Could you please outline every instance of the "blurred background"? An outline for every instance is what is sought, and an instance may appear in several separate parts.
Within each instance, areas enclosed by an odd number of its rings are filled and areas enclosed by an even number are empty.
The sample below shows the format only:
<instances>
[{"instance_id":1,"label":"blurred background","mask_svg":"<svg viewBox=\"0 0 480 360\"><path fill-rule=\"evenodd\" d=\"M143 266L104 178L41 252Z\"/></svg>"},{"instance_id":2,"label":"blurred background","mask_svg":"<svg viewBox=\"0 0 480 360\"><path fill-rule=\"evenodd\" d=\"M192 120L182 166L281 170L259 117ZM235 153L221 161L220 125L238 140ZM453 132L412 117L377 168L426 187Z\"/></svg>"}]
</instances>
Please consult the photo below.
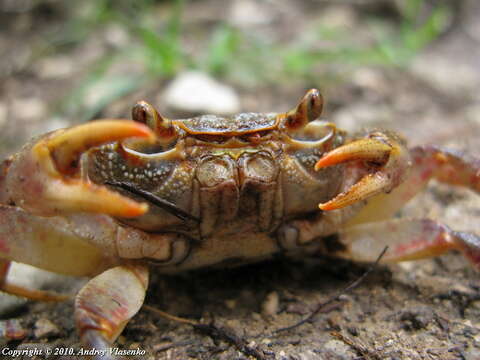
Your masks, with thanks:
<instances>
[{"instance_id":1,"label":"blurred background","mask_svg":"<svg viewBox=\"0 0 480 360\"><path fill-rule=\"evenodd\" d=\"M281 112L291 109L308 88L319 87L328 101L324 116L350 132L366 127L392 128L404 134L412 144L437 143L479 155L480 133L480 1L476 0L193 0L189 1L119 0L0 0L0 160L19 148L33 135L102 117L129 118L132 105L143 98L156 106L163 115L174 118L206 113L230 114L242 111ZM387 268L343 311L316 325L306 325L296 333L262 343L283 359L324 359L311 354L330 354L332 359L480 359L479 280L460 257L446 255L441 259ZM215 313L216 319L242 334L258 333L272 314L263 314L260 305L274 294L281 305L270 329L290 324L365 270L341 261L324 267L265 265L218 274L160 282L161 294L149 299L171 313L187 316ZM167 324L142 312L127 328L120 345L143 343L158 358L211 358L214 346L203 337L175 324ZM473 193L434 184L405 210L406 215L439 218L457 229L479 232L480 201ZM71 303L57 311L45 305L33 303L13 314L23 316L23 325L33 326L43 312L61 329L49 340L71 345L77 340L71 319ZM347 335L371 352L364 353L331 338L328 331L347 331ZM233 348L227 348L218 359L243 359ZM441 322L432 307L441 307ZM430 329L417 337L415 330ZM36 288L42 280L31 278ZM395 342L392 347L383 346L391 340Z\"/></svg>"},{"instance_id":2,"label":"blurred background","mask_svg":"<svg viewBox=\"0 0 480 360\"><path fill-rule=\"evenodd\" d=\"M156 105L165 116L173 117L205 112L230 113L241 111L284 111L294 106L307 88L316 87L321 89L328 101L326 116L350 130L364 125L389 123L411 136L408 124L424 124L411 135L430 135L431 125L440 130L433 141L451 134L452 117L461 117L462 129L478 125L480 70L480 6L476 0L367 0L243 1L199 0L194 1L110 0L71 2L55 0L0 0L0 157L17 147L34 134L100 117L129 117L130 109L136 100L144 99Z\"/></svg>"}]
</instances>

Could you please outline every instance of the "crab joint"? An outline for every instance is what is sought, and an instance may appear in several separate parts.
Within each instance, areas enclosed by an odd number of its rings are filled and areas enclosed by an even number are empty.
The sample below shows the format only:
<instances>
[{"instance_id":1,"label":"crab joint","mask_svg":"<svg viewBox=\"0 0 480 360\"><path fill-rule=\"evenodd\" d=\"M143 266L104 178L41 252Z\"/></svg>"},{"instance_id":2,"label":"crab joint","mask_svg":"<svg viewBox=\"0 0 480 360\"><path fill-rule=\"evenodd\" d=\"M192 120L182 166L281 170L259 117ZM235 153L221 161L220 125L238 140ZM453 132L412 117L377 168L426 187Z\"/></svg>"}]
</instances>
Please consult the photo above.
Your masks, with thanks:
<instances>
[{"instance_id":1,"label":"crab joint","mask_svg":"<svg viewBox=\"0 0 480 360\"><path fill-rule=\"evenodd\" d=\"M283 115L284 117L284 124L287 129L291 131L296 131L301 129L307 124L312 121L317 119L321 115L323 108L324 101L322 96L318 89L310 89L304 96L300 101L296 108Z\"/></svg>"},{"instance_id":2,"label":"crab joint","mask_svg":"<svg viewBox=\"0 0 480 360\"><path fill-rule=\"evenodd\" d=\"M132 109L132 119L139 122L147 125L151 129L152 129L159 138L159 141L164 142L169 142L173 140L177 135L175 129L172 124L172 121L160 115L156 109L150 104L144 101L138 101Z\"/></svg>"}]
</instances>

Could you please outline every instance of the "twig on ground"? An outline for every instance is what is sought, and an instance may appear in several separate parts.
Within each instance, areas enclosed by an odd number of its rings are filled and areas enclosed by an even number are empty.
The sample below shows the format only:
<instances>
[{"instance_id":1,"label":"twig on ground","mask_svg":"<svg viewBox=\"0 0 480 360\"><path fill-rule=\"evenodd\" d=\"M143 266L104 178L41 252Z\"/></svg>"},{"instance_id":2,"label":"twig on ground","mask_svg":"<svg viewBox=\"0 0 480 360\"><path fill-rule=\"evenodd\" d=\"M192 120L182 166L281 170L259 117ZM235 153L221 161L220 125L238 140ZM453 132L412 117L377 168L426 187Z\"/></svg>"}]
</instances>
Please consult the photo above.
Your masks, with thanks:
<instances>
[{"instance_id":1,"label":"twig on ground","mask_svg":"<svg viewBox=\"0 0 480 360\"><path fill-rule=\"evenodd\" d=\"M383 358L375 351L368 349L365 345L356 343L349 338L345 336L338 332L334 331L335 332L331 332L331 335L344 343L349 346L356 352L360 355L361 355L364 360L382 360Z\"/></svg>"},{"instance_id":2,"label":"twig on ground","mask_svg":"<svg viewBox=\"0 0 480 360\"><path fill-rule=\"evenodd\" d=\"M315 316L325 310L326 307L336 301L341 301L341 296L346 294L354 289L360 285L368 275L372 272L386 252L389 246L386 246L379 255L374 263L358 278L336 294L335 296L322 303L318 304L318 305L314 311L310 313L307 317L292 325L287 327L277 329L273 331L273 335L277 334L281 332L289 331L298 327L306 323L311 321Z\"/></svg>"},{"instance_id":3,"label":"twig on ground","mask_svg":"<svg viewBox=\"0 0 480 360\"><path fill-rule=\"evenodd\" d=\"M196 330L203 334L207 335L215 341L222 340L236 347L240 351L246 355L251 356L258 360L267 360L267 358L264 351L249 345L247 341L244 338L240 337L233 333L217 326L212 323L208 324L203 324L196 321L175 316L148 305L144 305L144 308L170 321L173 321L192 326ZM268 355L274 355L273 353Z\"/></svg>"}]
</instances>

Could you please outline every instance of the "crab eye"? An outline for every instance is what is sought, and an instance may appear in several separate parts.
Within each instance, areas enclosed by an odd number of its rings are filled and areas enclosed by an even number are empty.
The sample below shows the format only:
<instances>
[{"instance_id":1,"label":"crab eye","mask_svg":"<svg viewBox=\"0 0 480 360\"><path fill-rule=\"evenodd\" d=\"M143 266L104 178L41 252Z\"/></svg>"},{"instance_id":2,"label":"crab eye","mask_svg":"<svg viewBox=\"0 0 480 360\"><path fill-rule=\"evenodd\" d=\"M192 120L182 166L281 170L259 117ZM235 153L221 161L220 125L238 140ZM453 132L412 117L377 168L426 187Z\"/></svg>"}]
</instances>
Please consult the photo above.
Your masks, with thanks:
<instances>
[{"instance_id":1,"label":"crab eye","mask_svg":"<svg viewBox=\"0 0 480 360\"><path fill-rule=\"evenodd\" d=\"M290 111L284 115L283 123L286 129L293 132L301 129L307 125L310 122L317 119L321 115L323 108L324 101L322 96L318 89L310 89L304 96L300 101L296 108Z\"/></svg>"},{"instance_id":2,"label":"crab eye","mask_svg":"<svg viewBox=\"0 0 480 360\"><path fill-rule=\"evenodd\" d=\"M153 106L148 103L144 101L138 101L132 109L132 119L145 124L155 132L161 142L165 143L170 142L177 137L177 133L170 120L161 116Z\"/></svg>"}]
</instances>

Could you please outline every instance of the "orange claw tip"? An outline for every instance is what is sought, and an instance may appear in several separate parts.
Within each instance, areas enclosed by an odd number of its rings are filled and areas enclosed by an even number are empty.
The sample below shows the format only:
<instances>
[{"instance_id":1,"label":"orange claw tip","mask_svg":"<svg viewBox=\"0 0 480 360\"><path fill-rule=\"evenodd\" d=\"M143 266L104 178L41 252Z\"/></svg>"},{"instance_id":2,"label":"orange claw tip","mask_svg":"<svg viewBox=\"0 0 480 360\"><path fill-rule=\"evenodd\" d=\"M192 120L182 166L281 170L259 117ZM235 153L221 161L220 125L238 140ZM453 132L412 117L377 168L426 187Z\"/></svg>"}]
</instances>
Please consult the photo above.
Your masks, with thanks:
<instances>
[{"instance_id":1,"label":"orange claw tip","mask_svg":"<svg viewBox=\"0 0 480 360\"><path fill-rule=\"evenodd\" d=\"M342 208L367 199L383 191L390 186L391 183L389 177L380 172L366 175L344 192L340 193L334 198L325 203L319 205L320 210L328 211Z\"/></svg>"},{"instance_id":2,"label":"orange claw tip","mask_svg":"<svg viewBox=\"0 0 480 360\"><path fill-rule=\"evenodd\" d=\"M343 159L346 156L342 156L342 154L334 153L336 152L332 152L327 154L316 162L314 169L317 171L323 168L341 163Z\"/></svg>"},{"instance_id":3,"label":"orange claw tip","mask_svg":"<svg viewBox=\"0 0 480 360\"><path fill-rule=\"evenodd\" d=\"M96 208L94 207L95 203L94 199L91 204L88 204L86 210L88 211L105 214L118 217L132 218L140 216L144 214L148 211L149 207L147 203L141 203L118 194L114 193L109 193L105 198L104 204L98 204Z\"/></svg>"},{"instance_id":4,"label":"orange claw tip","mask_svg":"<svg viewBox=\"0 0 480 360\"><path fill-rule=\"evenodd\" d=\"M128 123L133 123L132 126L134 135L131 136L138 137L142 137L154 140L156 137L155 133L146 125L138 122L132 121L128 121Z\"/></svg>"},{"instance_id":5,"label":"orange claw tip","mask_svg":"<svg viewBox=\"0 0 480 360\"><path fill-rule=\"evenodd\" d=\"M335 205L335 202L331 201L321 204L318 205L318 206L320 210L325 211L335 210L339 208L339 207Z\"/></svg>"},{"instance_id":6,"label":"orange claw tip","mask_svg":"<svg viewBox=\"0 0 480 360\"><path fill-rule=\"evenodd\" d=\"M105 140L119 140L123 138L132 137L136 137L147 138L151 140L155 140L155 135L153 131L146 125L135 121L130 120L114 119L106 119L91 122L85 125L90 125L92 131L97 131L102 134L105 138ZM89 126L85 128L90 130Z\"/></svg>"},{"instance_id":7,"label":"orange claw tip","mask_svg":"<svg viewBox=\"0 0 480 360\"><path fill-rule=\"evenodd\" d=\"M155 136L154 132L147 126L143 124L137 122L127 121L129 125L131 130L131 136L134 137L139 137L148 138L154 140ZM127 126L125 130L129 130L129 126L128 128Z\"/></svg>"},{"instance_id":8,"label":"orange claw tip","mask_svg":"<svg viewBox=\"0 0 480 360\"><path fill-rule=\"evenodd\" d=\"M117 216L125 217L127 218L131 218L140 216L144 214L148 211L148 204L144 203L136 203L135 205L131 206L126 206L122 209L120 211L118 215Z\"/></svg>"},{"instance_id":9,"label":"orange claw tip","mask_svg":"<svg viewBox=\"0 0 480 360\"><path fill-rule=\"evenodd\" d=\"M105 187L90 183L86 183L80 180L75 180L67 182L60 180L50 184L45 195L49 199L48 203L54 204L55 212L61 211L63 213L88 212L120 217L135 217L140 216L148 211L148 204L139 202L124 196Z\"/></svg>"},{"instance_id":10,"label":"orange claw tip","mask_svg":"<svg viewBox=\"0 0 480 360\"><path fill-rule=\"evenodd\" d=\"M314 169L317 171L322 168L343 163L350 160L355 160L361 156L352 151L350 146L346 145L333 150L326 154L320 159L316 162Z\"/></svg>"}]
</instances>

